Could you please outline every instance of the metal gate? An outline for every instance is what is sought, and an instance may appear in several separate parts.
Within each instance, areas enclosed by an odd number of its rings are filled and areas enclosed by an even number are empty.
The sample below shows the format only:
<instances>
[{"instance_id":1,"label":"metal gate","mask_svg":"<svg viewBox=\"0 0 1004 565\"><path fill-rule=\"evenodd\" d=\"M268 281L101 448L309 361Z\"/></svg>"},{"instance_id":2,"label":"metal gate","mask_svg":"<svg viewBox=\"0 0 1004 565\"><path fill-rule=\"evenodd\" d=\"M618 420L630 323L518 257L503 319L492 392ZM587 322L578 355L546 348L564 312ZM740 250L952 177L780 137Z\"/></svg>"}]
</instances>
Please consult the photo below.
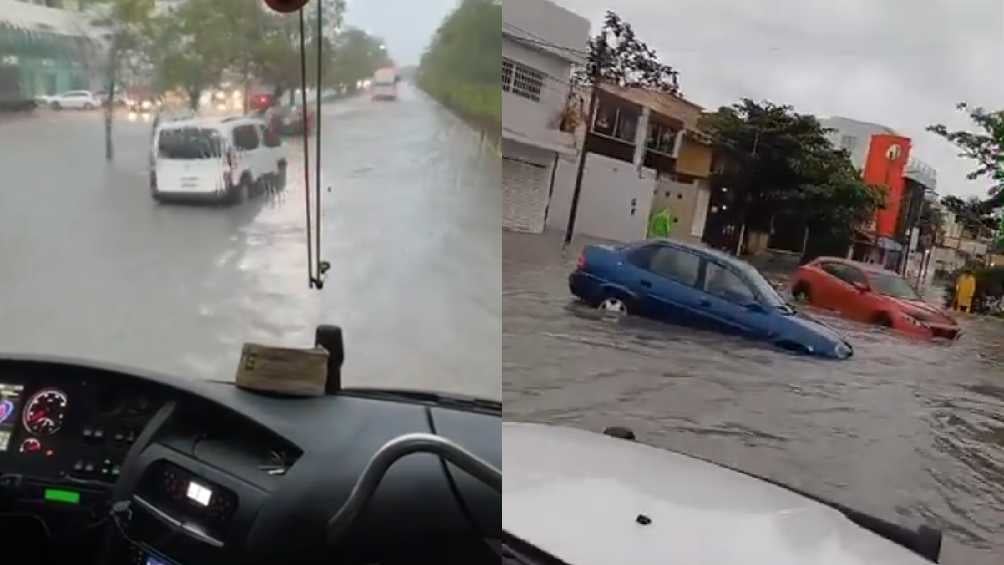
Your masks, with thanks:
<instances>
[{"instance_id":1,"label":"metal gate","mask_svg":"<svg viewBox=\"0 0 1004 565\"><path fill-rule=\"evenodd\" d=\"M502 226L507 230L535 233L542 233L544 226L549 190L549 170L548 166L503 156L502 163L503 210Z\"/></svg>"}]
</instances>

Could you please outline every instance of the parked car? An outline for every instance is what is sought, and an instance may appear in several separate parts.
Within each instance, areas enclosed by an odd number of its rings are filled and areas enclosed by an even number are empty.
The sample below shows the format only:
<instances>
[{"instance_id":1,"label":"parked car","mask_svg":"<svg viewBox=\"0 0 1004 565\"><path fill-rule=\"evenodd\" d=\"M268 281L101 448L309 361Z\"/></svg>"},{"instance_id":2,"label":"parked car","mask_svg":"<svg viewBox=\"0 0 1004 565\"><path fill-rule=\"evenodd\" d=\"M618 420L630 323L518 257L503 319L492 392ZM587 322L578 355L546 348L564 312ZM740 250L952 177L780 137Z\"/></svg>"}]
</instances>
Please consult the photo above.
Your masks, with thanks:
<instances>
[{"instance_id":1,"label":"parked car","mask_svg":"<svg viewBox=\"0 0 1004 565\"><path fill-rule=\"evenodd\" d=\"M117 90L114 96L114 106L129 106L131 101L129 99L121 90ZM99 101L102 107L107 107L109 99L107 91L98 91L94 93L94 97Z\"/></svg>"},{"instance_id":2,"label":"parked car","mask_svg":"<svg viewBox=\"0 0 1004 565\"><path fill-rule=\"evenodd\" d=\"M151 161L150 186L153 198L158 201L170 199L188 199L238 203L267 190L280 190L285 187L287 158L280 137L269 131L262 120L248 117L202 118L163 122L158 124L154 132Z\"/></svg>"},{"instance_id":3,"label":"parked car","mask_svg":"<svg viewBox=\"0 0 1004 565\"><path fill-rule=\"evenodd\" d=\"M651 240L622 245L589 245L581 252L576 269L568 278L571 293L591 306L619 313L634 314L694 327L721 331L767 341L786 350L844 360L853 354L853 348L834 330L789 306L755 268L731 256L705 247L667 240Z\"/></svg>"},{"instance_id":4,"label":"parked car","mask_svg":"<svg viewBox=\"0 0 1004 565\"><path fill-rule=\"evenodd\" d=\"M101 106L101 101L89 91L83 90L65 92L48 98L48 103L51 108L55 110L70 109L80 109L89 110Z\"/></svg>"},{"instance_id":5,"label":"parked car","mask_svg":"<svg viewBox=\"0 0 1004 565\"><path fill-rule=\"evenodd\" d=\"M302 105L297 104L290 106L275 106L269 109L266 113L266 120L270 127L281 135L302 135L304 132L305 124L303 116ZM306 123L306 129L308 134L311 132L315 122L315 113L308 103Z\"/></svg>"},{"instance_id":6,"label":"parked car","mask_svg":"<svg viewBox=\"0 0 1004 565\"><path fill-rule=\"evenodd\" d=\"M797 299L822 308L833 310L850 319L890 327L901 332L920 337L934 337L954 339L960 335L960 329L956 320L940 308L925 302L904 278L893 272L871 265L834 257L821 257L797 269L791 281L792 295Z\"/></svg>"}]
</instances>

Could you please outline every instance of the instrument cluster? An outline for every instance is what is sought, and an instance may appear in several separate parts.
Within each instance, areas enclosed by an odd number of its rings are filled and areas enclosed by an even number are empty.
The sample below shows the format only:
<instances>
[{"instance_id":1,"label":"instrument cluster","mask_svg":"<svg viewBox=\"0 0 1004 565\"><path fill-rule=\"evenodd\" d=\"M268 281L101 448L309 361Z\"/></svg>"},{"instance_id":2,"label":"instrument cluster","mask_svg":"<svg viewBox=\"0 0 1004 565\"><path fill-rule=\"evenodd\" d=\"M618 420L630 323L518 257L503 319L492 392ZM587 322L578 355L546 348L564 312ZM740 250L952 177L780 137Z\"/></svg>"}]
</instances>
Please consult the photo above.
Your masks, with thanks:
<instances>
[{"instance_id":1,"label":"instrument cluster","mask_svg":"<svg viewBox=\"0 0 1004 565\"><path fill-rule=\"evenodd\" d=\"M12 379L0 382L0 472L42 477L69 477L113 483L119 475L121 462L157 406L146 391L134 386L121 387L116 383L91 383L86 379L45 381L26 379L16 382Z\"/></svg>"}]
</instances>

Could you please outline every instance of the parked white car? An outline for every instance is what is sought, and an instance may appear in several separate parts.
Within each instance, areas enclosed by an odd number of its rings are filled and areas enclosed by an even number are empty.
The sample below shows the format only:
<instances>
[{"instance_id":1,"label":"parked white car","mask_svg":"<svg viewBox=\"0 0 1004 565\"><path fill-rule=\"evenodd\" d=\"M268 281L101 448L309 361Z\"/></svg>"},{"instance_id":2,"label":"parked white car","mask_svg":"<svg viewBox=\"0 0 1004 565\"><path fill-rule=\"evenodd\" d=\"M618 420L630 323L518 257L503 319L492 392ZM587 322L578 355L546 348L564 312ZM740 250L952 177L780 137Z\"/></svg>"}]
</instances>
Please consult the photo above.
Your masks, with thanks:
<instances>
[{"instance_id":1,"label":"parked white car","mask_svg":"<svg viewBox=\"0 0 1004 565\"><path fill-rule=\"evenodd\" d=\"M101 106L101 100L89 91L83 90L66 92L46 98L50 107L55 110L68 109L81 109L90 110Z\"/></svg>"},{"instance_id":2,"label":"parked white car","mask_svg":"<svg viewBox=\"0 0 1004 565\"><path fill-rule=\"evenodd\" d=\"M268 130L264 121L249 117L232 117L228 118L194 118L158 124L154 132L151 158L150 186L154 200L179 199L210 200L220 202L240 203L254 195L283 189L286 183L287 157L280 136Z\"/></svg>"}]
</instances>

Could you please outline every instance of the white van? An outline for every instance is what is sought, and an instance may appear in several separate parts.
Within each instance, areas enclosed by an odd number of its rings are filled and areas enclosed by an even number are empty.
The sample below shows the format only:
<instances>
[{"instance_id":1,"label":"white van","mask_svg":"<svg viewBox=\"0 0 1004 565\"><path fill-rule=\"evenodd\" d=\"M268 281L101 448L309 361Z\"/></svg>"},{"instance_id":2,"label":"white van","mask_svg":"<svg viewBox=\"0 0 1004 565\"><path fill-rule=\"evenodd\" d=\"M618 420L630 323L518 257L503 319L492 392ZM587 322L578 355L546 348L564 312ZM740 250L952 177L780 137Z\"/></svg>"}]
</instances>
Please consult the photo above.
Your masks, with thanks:
<instances>
[{"instance_id":1,"label":"white van","mask_svg":"<svg viewBox=\"0 0 1004 565\"><path fill-rule=\"evenodd\" d=\"M286 153L279 136L268 129L263 120L247 117L201 118L181 120L159 124L154 131L150 183L152 197L159 202L168 199L198 199L237 203L241 202L256 194L285 188L287 163Z\"/></svg>"},{"instance_id":2,"label":"white van","mask_svg":"<svg viewBox=\"0 0 1004 565\"><path fill-rule=\"evenodd\" d=\"M391 67L387 67L376 70L372 80L372 94L371 98L374 100L380 100L393 101L397 99L398 95L397 90L399 79L396 69Z\"/></svg>"}]
</instances>

